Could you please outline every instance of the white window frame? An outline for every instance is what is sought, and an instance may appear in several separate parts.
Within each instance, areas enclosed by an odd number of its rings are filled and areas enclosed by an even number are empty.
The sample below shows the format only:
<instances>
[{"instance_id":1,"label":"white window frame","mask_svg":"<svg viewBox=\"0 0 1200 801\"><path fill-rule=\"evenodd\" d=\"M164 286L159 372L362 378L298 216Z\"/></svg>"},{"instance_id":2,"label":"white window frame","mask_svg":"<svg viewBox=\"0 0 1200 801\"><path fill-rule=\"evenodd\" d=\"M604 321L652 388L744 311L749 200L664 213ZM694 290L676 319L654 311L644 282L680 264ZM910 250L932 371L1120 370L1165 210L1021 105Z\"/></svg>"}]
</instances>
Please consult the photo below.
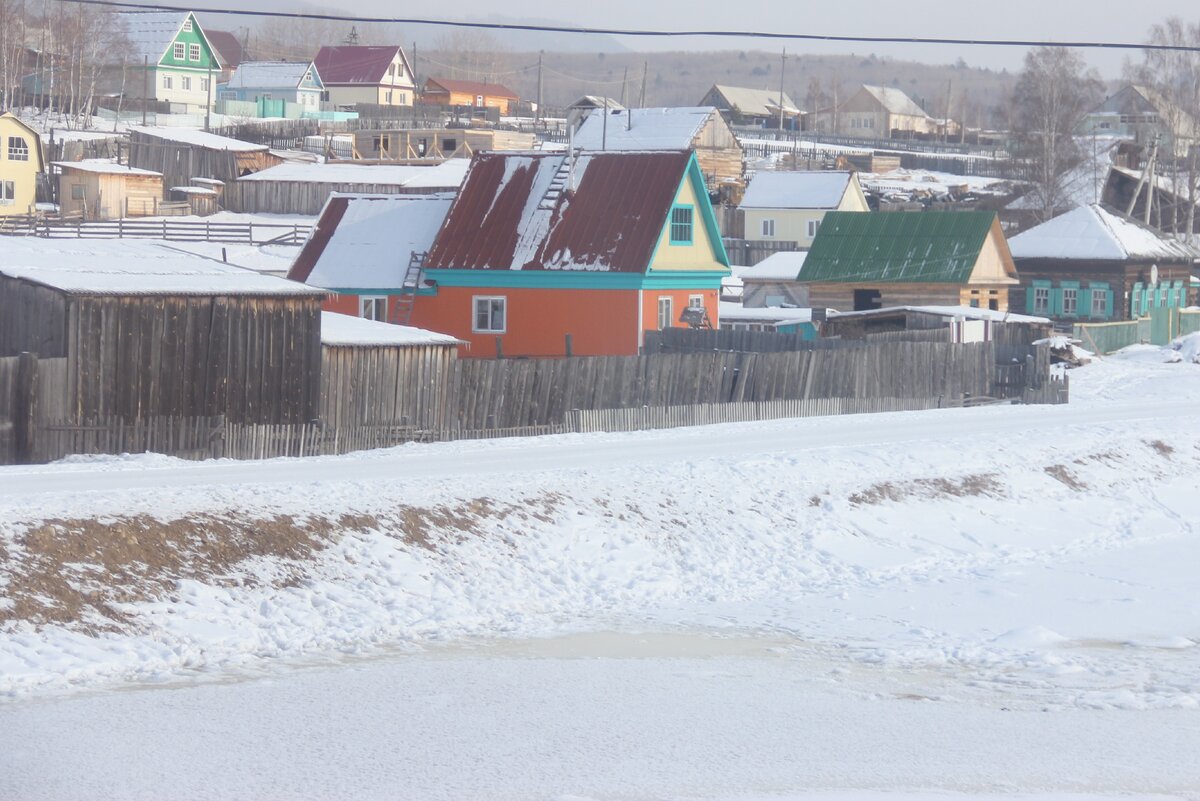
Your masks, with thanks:
<instances>
[{"instance_id":1,"label":"white window frame","mask_svg":"<svg viewBox=\"0 0 1200 801\"><path fill-rule=\"evenodd\" d=\"M186 43L180 42L173 42L173 59L176 61L185 61L186 59L187 48Z\"/></svg>"},{"instance_id":2,"label":"white window frame","mask_svg":"<svg viewBox=\"0 0 1200 801\"><path fill-rule=\"evenodd\" d=\"M191 76L181 76L181 90L186 91L191 91Z\"/></svg>"},{"instance_id":3,"label":"white window frame","mask_svg":"<svg viewBox=\"0 0 1200 801\"><path fill-rule=\"evenodd\" d=\"M704 295L695 294L693 295L689 295L688 302L688 308L704 308Z\"/></svg>"},{"instance_id":4,"label":"white window frame","mask_svg":"<svg viewBox=\"0 0 1200 801\"><path fill-rule=\"evenodd\" d=\"M1078 312L1078 290L1074 288L1064 288L1062 291L1062 312L1064 316L1076 316Z\"/></svg>"},{"instance_id":5,"label":"white window frame","mask_svg":"<svg viewBox=\"0 0 1200 801\"><path fill-rule=\"evenodd\" d=\"M1107 309L1107 291L1100 289L1091 289L1091 317L1104 317Z\"/></svg>"},{"instance_id":6,"label":"white window frame","mask_svg":"<svg viewBox=\"0 0 1200 801\"><path fill-rule=\"evenodd\" d=\"M201 91L208 92L210 87L210 82L208 78L200 78L200 87Z\"/></svg>"},{"instance_id":7,"label":"white window frame","mask_svg":"<svg viewBox=\"0 0 1200 801\"><path fill-rule=\"evenodd\" d=\"M775 238L775 218L765 218L761 220L760 235L764 238Z\"/></svg>"},{"instance_id":8,"label":"white window frame","mask_svg":"<svg viewBox=\"0 0 1200 801\"><path fill-rule=\"evenodd\" d=\"M818 219L807 220L807 239L814 239L820 227L822 221Z\"/></svg>"},{"instance_id":9,"label":"white window frame","mask_svg":"<svg viewBox=\"0 0 1200 801\"><path fill-rule=\"evenodd\" d=\"M365 319L383 322L387 322L387 296L359 296L359 317Z\"/></svg>"},{"instance_id":10,"label":"white window frame","mask_svg":"<svg viewBox=\"0 0 1200 801\"><path fill-rule=\"evenodd\" d=\"M9 136L7 140L7 159L14 161L30 161L30 147L29 143L24 137L18 136Z\"/></svg>"},{"instance_id":11,"label":"white window frame","mask_svg":"<svg viewBox=\"0 0 1200 801\"><path fill-rule=\"evenodd\" d=\"M202 58L202 52L200 44L196 43L189 43L188 48L188 60L194 62L200 62Z\"/></svg>"},{"instance_id":12,"label":"white window frame","mask_svg":"<svg viewBox=\"0 0 1200 801\"><path fill-rule=\"evenodd\" d=\"M15 181L9 180L0 180L0 205L11 205L15 204Z\"/></svg>"},{"instance_id":13,"label":"white window frame","mask_svg":"<svg viewBox=\"0 0 1200 801\"><path fill-rule=\"evenodd\" d=\"M1034 294L1033 311L1034 314L1048 314L1050 310L1050 287L1033 287Z\"/></svg>"},{"instance_id":14,"label":"white window frame","mask_svg":"<svg viewBox=\"0 0 1200 801\"><path fill-rule=\"evenodd\" d=\"M674 321L673 306L673 298L670 296L660 296L658 299L657 324L658 330L662 330L673 326Z\"/></svg>"},{"instance_id":15,"label":"white window frame","mask_svg":"<svg viewBox=\"0 0 1200 801\"><path fill-rule=\"evenodd\" d=\"M504 334L507 330L507 296L484 295L486 296L472 296L471 317L472 332L486 334ZM481 310L488 317L484 326L479 326ZM496 325L496 315L499 310L500 324ZM486 308L481 308L482 304L487 304Z\"/></svg>"},{"instance_id":16,"label":"white window frame","mask_svg":"<svg viewBox=\"0 0 1200 801\"><path fill-rule=\"evenodd\" d=\"M162 74L162 89L173 89L173 76L166 74Z\"/></svg>"},{"instance_id":17,"label":"white window frame","mask_svg":"<svg viewBox=\"0 0 1200 801\"><path fill-rule=\"evenodd\" d=\"M193 28L192 19L188 19L183 23L182 30L184 32L192 32Z\"/></svg>"}]
</instances>

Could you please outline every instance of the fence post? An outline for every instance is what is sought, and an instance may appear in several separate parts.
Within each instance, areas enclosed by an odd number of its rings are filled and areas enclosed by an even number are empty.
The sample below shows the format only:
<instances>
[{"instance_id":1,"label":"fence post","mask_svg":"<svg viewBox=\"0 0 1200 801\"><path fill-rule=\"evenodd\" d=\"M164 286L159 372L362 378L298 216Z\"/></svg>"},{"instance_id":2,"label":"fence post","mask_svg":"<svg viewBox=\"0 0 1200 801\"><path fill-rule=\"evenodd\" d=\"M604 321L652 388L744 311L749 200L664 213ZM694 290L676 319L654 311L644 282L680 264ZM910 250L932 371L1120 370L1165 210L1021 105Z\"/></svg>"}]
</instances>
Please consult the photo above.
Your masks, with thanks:
<instances>
[{"instance_id":1,"label":"fence post","mask_svg":"<svg viewBox=\"0 0 1200 801\"><path fill-rule=\"evenodd\" d=\"M565 333L565 356L569 358L573 356L572 339L572 335L569 333Z\"/></svg>"},{"instance_id":2,"label":"fence post","mask_svg":"<svg viewBox=\"0 0 1200 801\"><path fill-rule=\"evenodd\" d=\"M23 352L18 357L16 380L16 392L14 414L15 454L15 464L29 464L33 462L36 443L37 410L39 366L37 353Z\"/></svg>"}]
</instances>

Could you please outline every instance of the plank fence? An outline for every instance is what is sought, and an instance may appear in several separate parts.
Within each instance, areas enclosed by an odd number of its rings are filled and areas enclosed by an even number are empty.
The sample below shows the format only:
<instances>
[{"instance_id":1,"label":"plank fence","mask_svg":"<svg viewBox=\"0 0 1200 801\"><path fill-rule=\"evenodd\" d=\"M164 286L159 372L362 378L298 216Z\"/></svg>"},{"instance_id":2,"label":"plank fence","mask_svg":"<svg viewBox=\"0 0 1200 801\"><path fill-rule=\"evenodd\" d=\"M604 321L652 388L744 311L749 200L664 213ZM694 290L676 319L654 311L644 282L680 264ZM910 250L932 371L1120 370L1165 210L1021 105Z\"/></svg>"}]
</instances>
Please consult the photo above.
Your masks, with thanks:
<instances>
[{"instance_id":1,"label":"plank fence","mask_svg":"<svg viewBox=\"0 0 1200 801\"><path fill-rule=\"evenodd\" d=\"M229 244L266 245L303 245L312 230L312 226L274 223L229 223L189 220L131 220L127 219L107 221L53 220L42 218L29 218L26 224L0 227L0 234L35 236L54 239L156 239L186 242L209 242Z\"/></svg>"}]
</instances>

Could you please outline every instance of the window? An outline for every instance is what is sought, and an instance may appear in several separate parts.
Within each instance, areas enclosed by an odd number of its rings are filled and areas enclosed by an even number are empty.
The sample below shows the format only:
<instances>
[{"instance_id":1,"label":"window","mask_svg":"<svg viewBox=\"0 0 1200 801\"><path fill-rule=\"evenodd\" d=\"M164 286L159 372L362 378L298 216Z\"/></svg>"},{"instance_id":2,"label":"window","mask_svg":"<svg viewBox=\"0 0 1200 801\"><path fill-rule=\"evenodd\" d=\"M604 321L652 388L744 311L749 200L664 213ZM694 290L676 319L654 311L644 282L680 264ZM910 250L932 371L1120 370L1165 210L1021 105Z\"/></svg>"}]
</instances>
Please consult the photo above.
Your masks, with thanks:
<instances>
[{"instance_id":1,"label":"window","mask_svg":"<svg viewBox=\"0 0 1200 801\"><path fill-rule=\"evenodd\" d=\"M689 308L703 308L704 304L704 300L703 295L690 295L688 303Z\"/></svg>"},{"instance_id":2,"label":"window","mask_svg":"<svg viewBox=\"0 0 1200 801\"><path fill-rule=\"evenodd\" d=\"M1077 314L1077 298L1078 290L1074 288L1065 288L1062 290L1063 302L1062 314L1066 316L1073 316Z\"/></svg>"},{"instance_id":3,"label":"window","mask_svg":"<svg viewBox=\"0 0 1200 801\"><path fill-rule=\"evenodd\" d=\"M400 92L399 96L398 105L407 105L407 96L405 92Z\"/></svg>"},{"instance_id":4,"label":"window","mask_svg":"<svg viewBox=\"0 0 1200 801\"><path fill-rule=\"evenodd\" d=\"M7 155L10 160L21 161L28 161L30 151L28 142L23 137L17 136L9 136L7 143Z\"/></svg>"},{"instance_id":5,"label":"window","mask_svg":"<svg viewBox=\"0 0 1200 801\"><path fill-rule=\"evenodd\" d=\"M0 205L12 205L15 200L15 181L0 181Z\"/></svg>"},{"instance_id":6,"label":"window","mask_svg":"<svg viewBox=\"0 0 1200 801\"><path fill-rule=\"evenodd\" d=\"M1100 289L1091 289L1091 317L1104 318L1107 316L1107 309L1106 290Z\"/></svg>"},{"instance_id":7,"label":"window","mask_svg":"<svg viewBox=\"0 0 1200 801\"><path fill-rule=\"evenodd\" d=\"M671 327L673 320L673 301L671 297L659 297L658 302L657 325L659 330Z\"/></svg>"},{"instance_id":8,"label":"window","mask_svg":"<svg viewBox=\"0 0 1200 801\"><path fill-rule=\"evenodd\" d=\"M775 219L763 219L761 222L761 236L765 238L773 238L775 235Z\"/></svg>"},{"instance_id":9,"label":"window","mask_svg":"<svg viewBox=\"0 0 1200 801\"><path fill-rule=\"evenodd\" d=\"M205 78L200 78L200 87L201 91L207 92L210 87L210 83L209 79Z\"/></svg>"},{"instance_id":10,"label":"window","mask_svg":"<svg viewBox=\"0 0 1200 801\"><path fill-rule=\"evenodd\" d=\"M359 298L359 316L365 319L386 322L387 318L387 298L384 296L364 296Z\"/></svg>"},{"instance_id":11,"label":"window","mask_svg":"<svg viewBox=\"0 0 1200 801\"><path fill-rule=\"evenodd\" d=\"M162 85L164 89L173 89L173 81L172 76L168 75L163 75Z\"/></svg>"},{"instance_id":12,"label":"window","mask_svg":"<svg viewBox=\"0 0 1200 801\"><path fill-rule=\"evenodd\" d=\"M1033 307L1032 311L1036 314L1044 315L1049 313L1050 309L1050 291L1049 287L1035 287L1033 291L1034 292Z\"/></svg>"},{"instance_id":13,"label":"window","mask_svg":"<svg viewBox=\"0 0 1200 801\"><path fill-rule=\"evenodd\" d=\"M82 184L73 184L70 189L71 199L74 200L84 200L86 197L86 186Z\"/></svg>"},{"instance_id":14,"label":"window","mask_svg":"<svg viewBox=\"0 0 1200 801\"><path fill-rule=\"evenodd\" d=\"M454 153L457 149L457 142L455 138L445 138L442 143L442 152L445 154Z\"/></svg>"},{"instance_id":15,"label":"window","mask_svg":"<svg viewBox=\"0 0 1200 801\"><path fill-rule=\"evenodd\" d=\"M385 91L385 104L392 104L392 98L393 94L391 90Z\"/></svg>"},{"instance_id":16,"label":"window","mask_svg":"<svg viewBox=\"0 0 1200 801\"><path fill-rule=\"evenodd\" d=\"M476 296L473 298L474 318L473 331L477 333L504 333L506 329L506 297Z\"/></svg>"},{"instance_id":17,"label":"window","mask_svg":"<svg viewBox=\"0 0 1200 801\"><path fill-rule=\"evenodd\" d=\"M691 206L674 206L671 212L669 238L670 244L690 245L693 241L692 227L693 221L693 210Z\"/></svg>"},{"instance_id":18,"label":"window","mask_svg":"<svg viewBox=\"0 0 1200 801\"><path fill-rule=\"evenodd\" d=\"M201 60L201 46L197 43L192 43L188 45L188 57L189 61L198 62Z\"/></svg>"},{"instance_id":19,"label":"window","mask_svg":"<svg viewBox=\"0 0 1200 801\"><path fill-rule=\"evenodd\" d=\"M306 82L312 82L312 71L310 70L305 73L304 80Z\"/></svg>"},{"instance_id":20,"label":"window","mask_svg":"<svg viewBox=\"0 0 1200 801\"><path fill-rule=\"evenodd\" d=\"M484 95L476 95L476 107L484 107Z\"/></svg>"},{"instance_id":21,"label":"window","mask_svg":"<svg viewBox=\"0 0 1200 801\"><path fill-rule=\"evenodd\" d=\"M191 76L182 76L181 79L181 89L185 91L191 91Z\"/></svg>"},{"instance_id":22,"label":"window","mask_svg":"<svg viewBox=\"0 0 1200 801\"><path fill-rule=\"evenodd\" d=\"M810 239L815 238L821 224L821 220L809 220L807 223L807 237Z\"/></svg>"},{"instance_id":23,"label":"window","mask_svg":"<svg viewBox=\"0 0 1200 801\"><path fill-rule=\"evenodd\" d=\"M173 58L178 61L183 61L186 56L186 48L185 43L179 42L175 42L173 46Z\"/></svg>"},{"instance_id":24,"label":"window","mask_svg":"<svg viewBox=\"0 0 1200 801\"><path fill-rule=\"evenodd\" d=\"M190 18L183 23L182 32L191 32L193 29L193 24Z\"/></svg>"}]
</instances>

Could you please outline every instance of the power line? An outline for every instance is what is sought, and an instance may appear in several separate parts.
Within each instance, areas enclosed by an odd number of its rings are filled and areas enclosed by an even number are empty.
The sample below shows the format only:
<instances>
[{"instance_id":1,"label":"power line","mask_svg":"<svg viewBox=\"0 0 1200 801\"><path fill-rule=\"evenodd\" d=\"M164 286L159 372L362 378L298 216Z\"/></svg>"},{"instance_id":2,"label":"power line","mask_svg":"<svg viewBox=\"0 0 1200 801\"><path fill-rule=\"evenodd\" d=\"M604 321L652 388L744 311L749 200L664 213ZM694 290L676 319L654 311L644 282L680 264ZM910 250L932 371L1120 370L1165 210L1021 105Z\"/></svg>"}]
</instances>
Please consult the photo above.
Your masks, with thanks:
<instances>
[{"instance_id":1,"label":"power line","mask_svg":"<svg viewBox=\"0 0 1200 801\"><path fill-rule=\"evenodd\" d=\"M210 13L240 16L285 18L301 20L435 26L492 30L642 37L696 37L741 38L887 44L922 44L1003 47L1064 47L1076 49L1101 49L1200 52L1200 46L1101 41L1071 41L914 37L806 34L760 31L685 30L661 30L605 28L558 25L527 24L412 18L364 17L346 15L216 8L125 2L121 0L64 0L78 4L128 9Z\"/></svg>"}]
</instances>

